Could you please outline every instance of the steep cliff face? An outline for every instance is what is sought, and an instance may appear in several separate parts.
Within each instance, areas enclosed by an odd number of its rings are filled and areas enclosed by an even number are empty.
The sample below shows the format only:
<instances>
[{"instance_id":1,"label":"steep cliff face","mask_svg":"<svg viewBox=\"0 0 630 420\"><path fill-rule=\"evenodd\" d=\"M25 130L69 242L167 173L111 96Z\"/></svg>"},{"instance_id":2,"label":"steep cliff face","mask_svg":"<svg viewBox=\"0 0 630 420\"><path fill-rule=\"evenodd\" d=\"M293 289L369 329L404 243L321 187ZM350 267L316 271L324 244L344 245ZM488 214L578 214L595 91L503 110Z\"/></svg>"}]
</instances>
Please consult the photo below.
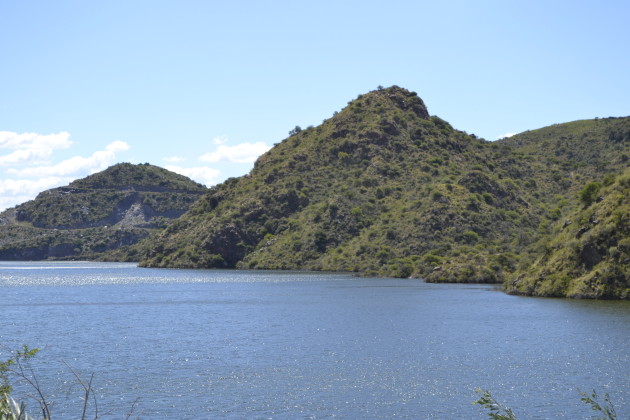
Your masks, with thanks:
<instances>
[{"instance_id":1,"label":"steep cliff face","mask_svg":"<svg viewBox=\"0 0 630 420\"><path fill-rule=\"evenodd\" d=\"M100 173L73 182L68 186L44 191L35 199L0 214L0 260L37 260L51 258L94 258L106 251L134 244L155 230L166 226L175 218L181 216L207 189L185 177L151 165L118 164Z\"/></svg>"}]
</instances>

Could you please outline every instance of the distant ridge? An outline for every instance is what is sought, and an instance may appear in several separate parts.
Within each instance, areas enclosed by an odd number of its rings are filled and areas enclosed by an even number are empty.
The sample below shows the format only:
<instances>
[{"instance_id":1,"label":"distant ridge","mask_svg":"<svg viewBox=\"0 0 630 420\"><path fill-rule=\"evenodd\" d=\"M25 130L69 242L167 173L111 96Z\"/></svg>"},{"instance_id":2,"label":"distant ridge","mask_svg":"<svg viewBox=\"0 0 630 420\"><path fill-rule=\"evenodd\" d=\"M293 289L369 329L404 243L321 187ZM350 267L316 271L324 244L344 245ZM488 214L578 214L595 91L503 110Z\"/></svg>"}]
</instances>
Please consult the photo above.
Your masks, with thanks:
<instances>
[{"instance_id":1,"label":"distant ridge","mask_svg":"<svg viewBox=\"0 0 630 420\"><path fill-rule=\"evenodd\" d=\"M207 189L203 186L185 177L149 164L134 165L122 162L101 172L73 182L65 187L56 188L42 192L35 199L0 213L0 260L22 260L96 258L102 257L104 252L134 244L155 230L169 224L171 220L182 215Z\"/></svg>"}]
</instances>

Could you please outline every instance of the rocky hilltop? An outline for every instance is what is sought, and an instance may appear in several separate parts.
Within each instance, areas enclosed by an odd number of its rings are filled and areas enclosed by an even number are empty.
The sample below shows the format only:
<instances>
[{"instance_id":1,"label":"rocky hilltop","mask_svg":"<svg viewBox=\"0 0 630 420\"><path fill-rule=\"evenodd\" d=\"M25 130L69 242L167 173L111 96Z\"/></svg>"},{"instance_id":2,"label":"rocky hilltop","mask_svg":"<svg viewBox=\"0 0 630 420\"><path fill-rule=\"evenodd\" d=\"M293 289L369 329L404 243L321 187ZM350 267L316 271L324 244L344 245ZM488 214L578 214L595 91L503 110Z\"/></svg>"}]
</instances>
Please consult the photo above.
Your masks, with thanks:
<instances>
[{"instance_id":1,"label":"rocky hilltop","mask_svg":"<svg viewBox=\"0 0 630 420\"><path fill-rule=\"evenodd\" d=\"M123 163L111 167L101 172L73 182L66 187L56 188L42 192L33 200L0 213L0 260L22 260L100 258L105 252L134 244L154 231L165 227L174 219L182 215L208 189L185 177L149 164L135 165ZM133 257L127 252L128 259Z\"/></svg>"},{"instance_id":2,"label":"rocky hilltop","mask_svg":"<svg viewBox=\"0 0 630 420\"><path fill-rule=\"evenodd\" d=\"M419 276L434 282L502 282L537 261L541 242L555 231L555 226L579 206L579 191L588 183L625 170L630 154L630 118L613 118L574 122L531 131L498 142L489 142L456 129L437 116L431 116L422 100L414 93L395 86L361 95L319 126L292 130L291 135L258 159L251 173L214 187L181 218L144 245L142 265L153 267L224 267L280 269L337 270L398 277Z\"/></svg>"}]
</instances>

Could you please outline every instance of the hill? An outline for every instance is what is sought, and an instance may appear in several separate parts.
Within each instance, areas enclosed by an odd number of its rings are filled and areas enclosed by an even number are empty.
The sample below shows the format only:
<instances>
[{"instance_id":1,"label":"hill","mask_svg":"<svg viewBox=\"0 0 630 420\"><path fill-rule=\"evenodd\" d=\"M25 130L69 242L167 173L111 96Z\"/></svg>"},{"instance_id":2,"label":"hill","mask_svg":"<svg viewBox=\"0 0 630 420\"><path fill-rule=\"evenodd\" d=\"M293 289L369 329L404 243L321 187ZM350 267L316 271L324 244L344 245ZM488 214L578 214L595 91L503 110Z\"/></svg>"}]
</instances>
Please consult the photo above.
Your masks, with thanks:
<instances>
[{"instance_id":1,"label":"hill","mask_svg":"<svg viewBox=\"0 0 630 420\"><path fill-rule=\"evenodd\" d=\"M524 269L518 271L506 284L506 289L509 293L542 296L630 299L630 170L626 170L621 176L607 176L602 184L593 182L586 185L581 192L581 206L568 214L554 229L553 235L542 239L540 245L542 251L536 261Z\"/></svg>"},{"instance_id":2,"label":"hill","mask_svg":"<svg viewBox=\"0 0 630 420\"><path fill-rule=\"evenodd\" d=\"M42 192L35 199L0 213L0 260L37 260L49 258L92 259L102 257L104 252L134 244L154 231L167 226L173 219L182 215L207 189L185 177L149 164L137 165L123 163L111 167L101 172L73 182L65 187L56 188Z\"/></svg>"},{"instance_id":3,"label":"hill","mask_svg":"<svg viewBox=\"0 0 630 420\"><path fill-rule=\"evenodd\" d=\"M292 131L291 135L260 158L251 173L212 188L188 213L150 241L142 265L156 267L222 267L356 271L366 275L421 276L430 281L467 282L502 282L518 268L536 258L534 245L575 202L578 189L589 179L615 169L599 165L608 155L600 153L597 161L576 152L584 144L607 148L614 125L627 119L578 122L533 132L492 143L455 129L439 117L430 116L422 100L414 93L395 86L361 95L318 127ZM547 155L551 143L553 147L552 163L540 158ZM624 139L619 144L627 154L628 144ZM625 165L621 156L617 168Z\"/></svg>"},{"instance_id":4,"label":"hill","mask_svg":"<svg viewBox=\"0 0 630 420\"><path fill-rule=\"evenodd\" d=\"M437 116L431 116L419 95L396 86L360 95L318 126L291 130L290 135L258 159L251 173L207 189L185 178L149 165L119 165L64 187L45 192L32 201L0 214L0 259L93 258L141 261L143 267L276 269L347 271L368 275L423 278L431 282L474 282L503 283L510 293L550 296L630 298L625 243L630 240L624 214L628 214L626 186L630 157L630 117L581 120L528 131L493 143L456 129Z\"/></svg>"}]
</instances>

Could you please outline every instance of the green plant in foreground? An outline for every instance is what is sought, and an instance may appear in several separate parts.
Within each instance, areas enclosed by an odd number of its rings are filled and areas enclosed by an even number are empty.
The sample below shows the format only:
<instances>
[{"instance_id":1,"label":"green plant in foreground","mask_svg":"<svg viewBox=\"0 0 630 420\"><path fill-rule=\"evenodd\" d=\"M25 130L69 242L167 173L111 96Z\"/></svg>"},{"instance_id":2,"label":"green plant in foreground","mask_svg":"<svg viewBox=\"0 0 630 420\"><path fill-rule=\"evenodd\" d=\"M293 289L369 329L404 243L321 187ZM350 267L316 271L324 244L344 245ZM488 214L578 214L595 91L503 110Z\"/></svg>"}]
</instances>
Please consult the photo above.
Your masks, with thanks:
<instances>
[{"instance_id":1,"label":"green plant in foreground","mask_svg":"<svg viewBox=\"0 0 630 420\"><path fill-rule=\"evenodd\" d=\"M32 420L34 419L25 412L25 403L23 402L20 404L13 399L9 394L3 394L0 398L0 420Z\"/></svg>"},{"instance_id":2,"label":"green plant in foreground","mask_svg":"<svg viewBox=\"0 0 630 420\"><path fill-rule=\"evenodd\" d=\"M16 373L28 381L34 387L41 397L41 393L36 381L34 382L25 376L25 367L24 363L36 355L39 349L29 349L25 344L22 349L15 352L14 356L4 361L0 362L0 420L32 420L32 417L28 416L25 411L25 402L18 403L10 395L12 388L9 383L9 373ZM42 409L46 420L50 417L47 404L43 404Z\"/></svg>"},{"instance_id":3,"label":"green plant in foreground","mask_svg":"<svg viewBox=\"0 0 630 420\"><path fill-rule=\"evenodd\" d=\"M0 363L0 394L5 394L10 393L12 389L9 383L8 373L12 371L12 369L15 366L19 367L23 364L21 362L28 360L34 357L40 350L36 348L34 349L30 349L25 344L20 352L20 350L16 351L14 356Z\"/></svg>"},{"instance_id":4,"label":"green plant in foreground","mask_svg":"<svg viewBox=\"0 0 630 420\"><path fill-rule=\"evenodd\" d=\"M494 398L488 390L482 390L478 388L474 391L480 394L480 398L472 404L478 404L485 408L489 410L488 417L494 420L516 420L516 417L513 412L509 407L502 407Z\"/></svg>"},{"instance_id":5,"label":"green plant in foreground","mask_svg":"<svg viewBox=\"0 0 630 420\"><path fill-rule=\"evenodd\" d=\"M475 390L481 397L472 404L477 404L489 410L488 417L494 420L518 420L510 407L502 407L488 391L479 388ZM608 393L604 394L604 405L600 404L597 393L594 389L590 395L584 392L580 392L582 402L590 405L593 410L602 413L605 417L596 417L595 420L617 420L617 416L615 410Z\"/></svg>"},{"instance_id":6,"label":"green plant in foreground","mask_svg":"<svg viewBox=\"0 0 630 420\"><path fill-rule=\"evenodd\" d=\"M30 360L38 353L40 349L29 349L26 345L20 350L11 352L12 357L0 362L0 420L34 420L34 417L27 415L25 402L18 402L11 396L12 388L9 382L10 377L14 377L28 385L33 392L28 396L39 404L42 420L52 420L51 412L52 402L48 401L34 371L31 367ZM85 420L89 418L98 419L99 413L96 396L93 386L93 375L87 380L82 379L77 371L67 364L66 365L73 375L77 384L82 388L81 398L83 402L80 408L81 412L80 420ZM125 419L130 419L133 414L137 403L136 399Z\"/></svg>"},{"instance_id":7,"label":"green plant in foreground","mask_svg":"<svg viewBox=\"0 0 630 420\"><path fill-rule=\"evenodd\" d=\"M604 393L604 407L598 401L598 396L595 390L593 390L590 395L581 391L579 395L582 395L581 401L590 405L591 405L592 410L602 412L606 417L598 417L597 420L616 420L617 416L613 405L611 401L608 393Z\"/></svg>"}]
</instances>

